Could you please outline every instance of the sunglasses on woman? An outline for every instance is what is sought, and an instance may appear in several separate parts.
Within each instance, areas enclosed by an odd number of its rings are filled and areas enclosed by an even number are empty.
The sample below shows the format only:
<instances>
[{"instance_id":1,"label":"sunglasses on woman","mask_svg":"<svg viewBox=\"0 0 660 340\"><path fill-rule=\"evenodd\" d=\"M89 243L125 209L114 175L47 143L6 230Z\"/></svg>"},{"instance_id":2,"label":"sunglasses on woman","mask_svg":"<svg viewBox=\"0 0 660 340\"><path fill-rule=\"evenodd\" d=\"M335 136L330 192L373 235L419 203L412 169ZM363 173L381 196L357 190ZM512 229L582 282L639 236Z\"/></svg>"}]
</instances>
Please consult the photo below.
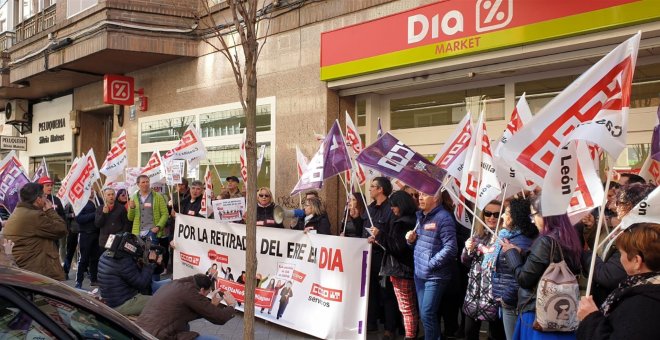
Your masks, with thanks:
<instances>
[{"instance_id":1,"label":"sunglasses on woman","mask_svg":"<svg viewBox=\"0 0 660 340\"><path fill-rule=\"evenodd\" d=\"M488 218L492 217L497 218L499 218L500 214L501 213L497 212L483 211L483 213L484 217Z\"/></svg>"},{"instance_id":2,"label":"sunglasses on woman","mask_svg":"<svg viewBox=\"0 0 660 340\"><path fill-rule=\"evenodd\" d=\"M268 198L271 196L267 194L259 194L258 196L261 198Z\"/></svg>"}]
</instances>

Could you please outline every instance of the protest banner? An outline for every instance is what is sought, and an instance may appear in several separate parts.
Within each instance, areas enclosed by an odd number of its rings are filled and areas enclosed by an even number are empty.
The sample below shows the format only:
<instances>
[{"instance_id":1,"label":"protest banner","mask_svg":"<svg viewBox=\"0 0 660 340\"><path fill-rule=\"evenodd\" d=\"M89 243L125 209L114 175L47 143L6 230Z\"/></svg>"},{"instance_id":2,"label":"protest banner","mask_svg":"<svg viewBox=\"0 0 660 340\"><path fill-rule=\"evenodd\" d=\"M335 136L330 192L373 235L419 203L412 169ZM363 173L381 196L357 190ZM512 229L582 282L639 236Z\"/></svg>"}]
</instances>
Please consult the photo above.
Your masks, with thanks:
<instances>
[{"instance_id":1,"label":"protest banner","mask_svg":"<svg viewBox=\"0 0 660 340\"><path fill-rule=\"evenodd\" d=\"M239 198L227 199L213 201L212 204L213 209L214 219L219 222L227 222L238 221L242 220L246 208L245 200L244 196Z\"/></svg>"},{"instance_id":2,"label":"protest banner","mask_svg":"<svg viewBox=\"0 0 660 340\"><path fill-rule=\"evenodd\" d=\"M257 278L259 282L255 293L256 317L321 338L332 339L364 339L366 335L366 315L369 275L370 246L364 239L312 234L274 228L257 228ZM175 223L174 237L175 243L174 279L201 273L209 273L217 287L232 293L240 303L244 301L244 288L241 272L245 267L246 225L230 223L219 223L212 220L178 214ZM236 308L243 311L244 304Z\"/></svg>"}]
</instances>

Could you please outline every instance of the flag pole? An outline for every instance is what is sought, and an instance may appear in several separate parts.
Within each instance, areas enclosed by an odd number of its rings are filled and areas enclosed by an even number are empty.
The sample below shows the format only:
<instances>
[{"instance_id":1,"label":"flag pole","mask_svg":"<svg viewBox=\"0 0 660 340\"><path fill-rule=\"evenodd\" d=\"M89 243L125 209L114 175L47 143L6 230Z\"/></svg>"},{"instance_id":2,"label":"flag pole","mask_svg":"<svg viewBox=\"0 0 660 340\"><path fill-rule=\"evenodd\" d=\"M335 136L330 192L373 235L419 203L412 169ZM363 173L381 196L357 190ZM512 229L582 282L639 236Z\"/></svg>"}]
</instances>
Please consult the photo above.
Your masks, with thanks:
<instances>
[{"instance_id":1,"label":"flag pole","mask_svg":"<svg viewBox=\"0 0 660 340\"><path fill-rule=\"evenodd\" d=\"M607 200L607 196L612 178L613 168L612 164L608 164L609 166L606 183L605 189L604 191L605 193L599 214L599 218L597 226L595 238L597 243L600 238L601 229L604 218L604 212ZM594 273L595 264L597 255L597 249L592 249L592 255L585 296L590 296L592 284ZM608 163L612 162L611 161L610 157L608 157Z\"/></svg>"},{"instance_id":2,"label":"flag pole","mask_svg":"<svg viewBox=\"0 0 660 340\"><path fill-rule=\"evenodd\" d=\"M369 221L371 226L374 226L372 217L370 213L368 208L369 206L367 202L366 201L362 188L359 184L358 187L361 194L363 202L365 205L366 210ZM354 168L354 162L349 155L349 160L351 163L351 169ZM375 244L379 245L384 251L386 249L380 244L376 241L375 240ZM341 135L345 142L345 138L341 129L339 129ZM348 149L346 143L342 143L344 144L344 148L346 148L347 154L348 156Z\"/></svg>"},{"instance_id":3,"label":"flag pole","mask_svg":"<svg viewBox=\"0 0 660 340\"><path fill-rule=\"evenodd\" d=\"M347 221L349 213L350 207L349 209L350 197L348 191L347 193L345 207L345 215L343 229L342 234L345 234L346 229L347 225ZM350 176L349 185L352 189L354 175L352 174Z\"/></svg>"},{"instance_id":4,"label":"flag pole","mask_svg":"<svg viewBox=\"0 0 660 340\"><path fill-rule=\"evenodd\" d=\"M504 188L502 199L501 203L500 208L499 216L498 217L495 231L495 235L498 235L499 227L500 227L500 223L502 219L502 213L504 209L504 201L505 199L508 186L508 183L505 183Z\"/></svg>"},{"instance_id":5,"label":"flag pole","mask_svg":"<svg viewBox=\"0 0 660 340\"><path fill-rule=\"evenodd\" d=\"M471 208L470 208L459 198L450 190L445 189L451 196L463 206L466 210L467 211L473 215L473 226L474 224L474 220L477 220L485 226L486 224L478 217L477 216ZM485 229L490 232L493 233L493 231L486 227Z\"/></svg>"},{"instance_id":6,"label":"flag pole","mask_svg":"<svg viewBox=\"0 0 660 340\"><path fill-rule=\"evenodd\" d=\"M215 171L217 176L218 176L220 185L221 185L221 189L224 189L225 187L223 183L222 177L220 175L214 162L211 162L209 159L209 163L213 166L214 170Z\"/></svg>"}]
</instances>

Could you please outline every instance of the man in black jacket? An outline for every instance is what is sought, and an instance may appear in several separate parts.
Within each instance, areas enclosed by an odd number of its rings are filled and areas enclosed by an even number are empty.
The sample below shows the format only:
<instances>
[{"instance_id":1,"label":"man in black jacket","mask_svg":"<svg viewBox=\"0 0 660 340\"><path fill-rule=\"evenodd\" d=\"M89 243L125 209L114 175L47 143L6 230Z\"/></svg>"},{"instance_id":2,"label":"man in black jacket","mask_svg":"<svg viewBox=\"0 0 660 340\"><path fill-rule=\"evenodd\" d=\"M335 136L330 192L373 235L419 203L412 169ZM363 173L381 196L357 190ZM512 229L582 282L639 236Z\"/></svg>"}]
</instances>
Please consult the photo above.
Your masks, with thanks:
<instances>
[{"instance_id":1,"label":"man in black jacket","mask_svg":"<svg viewBox=\"0 0 660 340\"><path fill-rule=\"evenodd\" d=\"M76 281L75 288L81 289L85 274L89 269L90 279L90 286L98 286L97 279L97 272L98 262L101 251L99 247L99 228L95 225L96 205L96 193L92 190L90 197L85 206L76 217L75 219L79 226L79 244L80 256L78 264L78 269L76 275Z\"/></svg>"},{"instance_id":2,"label":"man in black jacket","mask_svg":"<svg viewBox=\"0 0 660 340\"><path fill-rule=\"evenodd\" d=\"M115 204L115 191L111 188L105 188L103 191L104 201L104 205L98 207L96 211L95 222L96 227L99 228L99 245L101 249L104 249L109 235L132 231L132 224L127 217L127 209L121 204Z\"/></svg>"},{"instance_id":3,"label":"man in black jacket","mask_svg":"<svg viewBox=\"0 0 660 340\"><path fill-rule=\"evenodd\" d=\"M156 267L162 260L162 256L157 256L155 251L149 251L149 263L144 263L141 257L144 251L144 244L135 236L129 232L110 236L110 248L103 253L99 262L99 271L98 275L101 291L101 295L107 305L116 310L123 315L139 315L150 297L139 293L149 289L153 272Z\"/></svg>"},{"instance_id":4,"label":"man in black jacket","mask_svg":"<svg viewBox=\"0 0 660 340\"><path fill-rule=\"evenodd\" d=\"M205 217L200 214L202 196L204 189L204 184L200 181L196 180L191 183L190 190L190 196L185 198L181 203L181 213L186 215L200 217Z\"/></svg>"}]
</instances>

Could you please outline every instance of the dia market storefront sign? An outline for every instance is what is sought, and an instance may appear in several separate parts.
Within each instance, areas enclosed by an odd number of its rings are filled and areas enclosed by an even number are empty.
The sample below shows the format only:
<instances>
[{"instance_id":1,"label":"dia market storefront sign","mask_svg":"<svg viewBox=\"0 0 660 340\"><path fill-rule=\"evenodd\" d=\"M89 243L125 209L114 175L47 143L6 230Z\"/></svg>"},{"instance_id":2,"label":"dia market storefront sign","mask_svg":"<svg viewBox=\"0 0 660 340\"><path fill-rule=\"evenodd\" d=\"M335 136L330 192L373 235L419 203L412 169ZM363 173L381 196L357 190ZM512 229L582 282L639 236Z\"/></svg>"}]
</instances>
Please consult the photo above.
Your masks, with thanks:
<instances>
[{"instance_id":1,"label":"dia market storefront sign","mask_svg":"<svg viewBox=\"0 0 660 340\"><path fill-rule=\"evenodd\" d=\"M528 44L652 21L660 19L660 6L657 0L609 0L587 1L564 0L542 1L502 0L442 0L435 3L413 9L405 12L323 33L321 37L321 80L328 81L422 63Z\"/></svg>"}]
</instances>

